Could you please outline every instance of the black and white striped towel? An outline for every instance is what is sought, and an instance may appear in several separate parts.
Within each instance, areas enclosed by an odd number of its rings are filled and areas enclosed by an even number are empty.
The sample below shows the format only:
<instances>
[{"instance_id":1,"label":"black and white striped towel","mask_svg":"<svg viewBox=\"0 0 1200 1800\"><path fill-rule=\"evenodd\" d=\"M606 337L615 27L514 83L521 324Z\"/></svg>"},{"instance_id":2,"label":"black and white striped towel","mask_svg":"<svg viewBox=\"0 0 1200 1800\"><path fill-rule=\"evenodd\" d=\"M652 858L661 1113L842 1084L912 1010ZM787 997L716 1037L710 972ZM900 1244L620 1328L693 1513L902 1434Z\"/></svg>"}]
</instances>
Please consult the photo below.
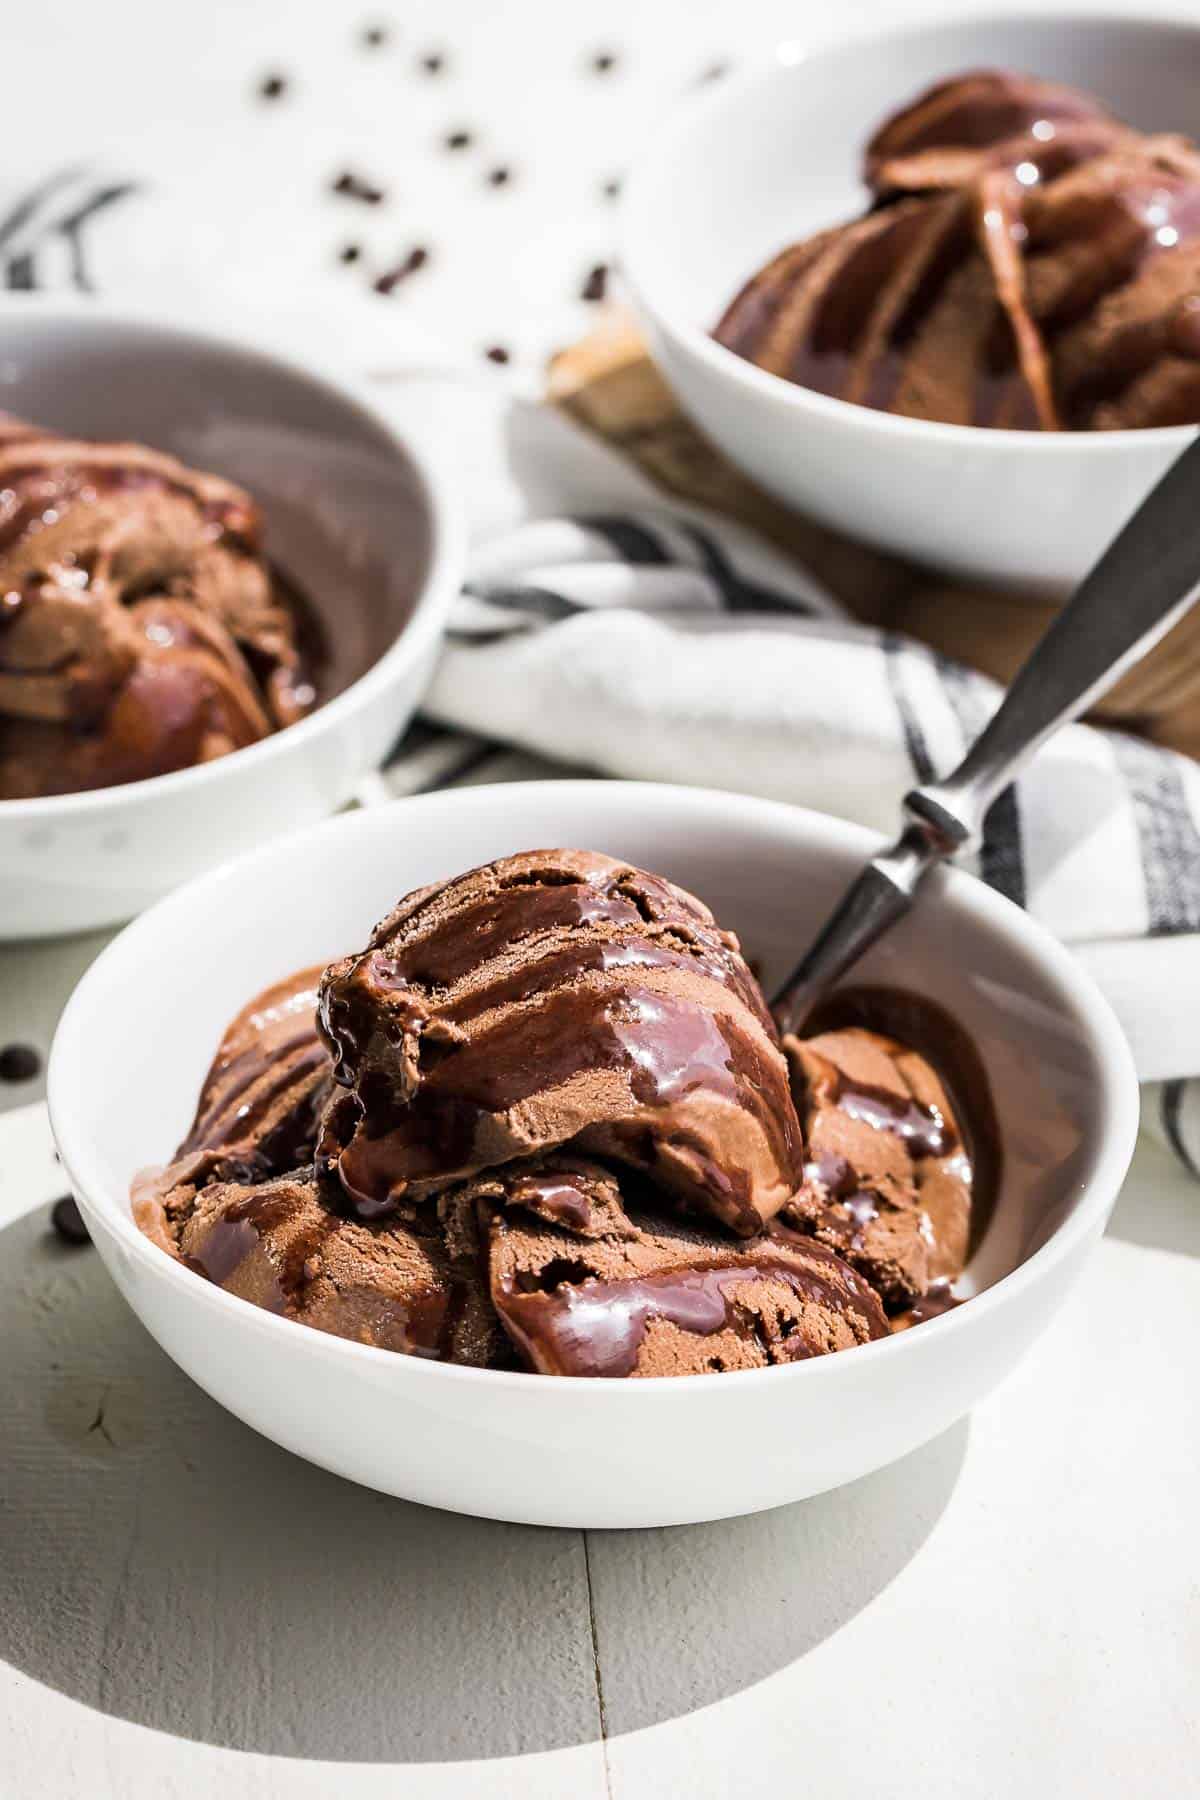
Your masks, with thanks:
<instances>
[{"instance_id":1,"label":"black and white striped towel","mask_svg":"<svg viewBox=\"0 0 1200 1800\"><path fill-rule=\"evenodd\" d=\"M374 790L399 795L457 783L589 769L603 774L715 786L803 803L891 832L904 790L952 766L998 702L994 683L909 641L852 624L803 571L739 527L690 510L666 510L637 482L635 503L612 507L611 453L578 441L571 445L570 514L547 514L545 469L531 497L527 455L514 458L525 474L513 485L509 458L504 523L477 533L469 574L421 720L400 745ZM1146 1121L1200 1174L1200 1080L1200 962L1200 769L1186 759L1114 733L1076 726L1062 732L992 812L974 866L980 876L1043 921L1073 948L1103 986L1127 1029L1144 1079ZM565 445L562 422L516 404L509 414L519 442L544 434L551 462ZM601 509L586 507L587 467L594 467Z\"/></svg>"}]
</instances>

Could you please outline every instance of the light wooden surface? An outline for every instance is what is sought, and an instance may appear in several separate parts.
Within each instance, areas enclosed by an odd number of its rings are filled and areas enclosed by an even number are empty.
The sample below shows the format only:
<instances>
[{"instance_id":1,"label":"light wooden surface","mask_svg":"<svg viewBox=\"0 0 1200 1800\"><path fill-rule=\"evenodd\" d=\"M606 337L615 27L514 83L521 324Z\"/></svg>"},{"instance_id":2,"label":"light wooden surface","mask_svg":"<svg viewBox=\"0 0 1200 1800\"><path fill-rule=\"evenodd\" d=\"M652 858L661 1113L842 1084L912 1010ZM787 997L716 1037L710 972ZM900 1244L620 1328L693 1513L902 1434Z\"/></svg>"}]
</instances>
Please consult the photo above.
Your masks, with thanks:
<instances>
[{"instance_id":1,"label":"light wooden surface","mask_svg":"<svg viewBox=\"0 0 1200 1800\"><path fill-rule=\"evenodd\" d=\"M0 1800L395 1800L741 1800L917 1795L922 1800L1103 1800L1200 1794L1196 1737L1200 1195L1154 1148L1143 1148L1113 1229L1063 1313L1014 1377L966 1422L911 1457L845 1491L750 1520L632 1535L553 1533L444 1516L355 1489L288 1456L225 1415L169 1364L125 1309L91 1250L69 1250L48 1234L47 1205L61 1183L34 1109L2 1121L0 1158ZM363 58L356 14L308 0L214 0L184 45L176 10L148 0L49 0L7 20L8 158L0 182L7 199L66 164L145 182L137 200L102 215L87 242L98 286L121 284L157 197L189 220L186 262L165 253L164 284L235 280L266 293L360 291L413 242L431 246L429 266L380 306L398 330L421 325L479 368L484 345L503 344L530 390L550 349L577 339L594 313L577 298L585 270L611 255L613 210L603 191L668 104L708 66L787 36L830 36L846 21L805 0L760 0L745 16L711 0L610 0L602 15L544 1L408 0L385 58ZM61 1000L62 957L86 966L93 944L28 951L0 995L3 1031L43 1045ZM392 183L390 203L369 215L327 193L343 165ZM256 80L278 66L293 85L279 112L255 104ZM903 0L861 0L854 27L895 16ZM464 123L475 135L467 156L446 157L441 134ZM425 83L418 55L447 50L447 79ZM612 76L592 80L588 57L611 47L621 58ZM37 248L41 278L63 280L55 242ZM516 171L502 190L485 180L494 159ZM46 93L57 100L52 144L44 131ZM363 245L352 269L337 260L348 241Z\"/></svg>"},{"instance_id":2,"label":"light wooden surface","mask_svg":"<svg viewBox=\"0 0 1200 1800\"><path fill-rule=\"evenodd\" d=\"M0 1202L0 1411L6 1436L0 1519L0 1793L7 1800L162 1800L208 1791L235 1798L492 1795L621 1800L819 1792L825 1800L914 1791L928 1800L991 1800L1023 1791L1100 1800L1137 1794L1198 1794L1193 1677L1200 1660L1195 1554L1200 1343L1200 1200L1160 1151L1144 1145L1112 1230L1062 1315L1019 1371L970 1419L894 1467L838 1493L738 1522L632 1534L559 1532L472 1521L373 1495L297 1461L225 1415L168 1362L124 1307L93 1251L67 1249L49 1233L46 1205L24 1206L54 1170L34 1164L35 1131L9 1130Z\"/></svg>"}]
</instances>

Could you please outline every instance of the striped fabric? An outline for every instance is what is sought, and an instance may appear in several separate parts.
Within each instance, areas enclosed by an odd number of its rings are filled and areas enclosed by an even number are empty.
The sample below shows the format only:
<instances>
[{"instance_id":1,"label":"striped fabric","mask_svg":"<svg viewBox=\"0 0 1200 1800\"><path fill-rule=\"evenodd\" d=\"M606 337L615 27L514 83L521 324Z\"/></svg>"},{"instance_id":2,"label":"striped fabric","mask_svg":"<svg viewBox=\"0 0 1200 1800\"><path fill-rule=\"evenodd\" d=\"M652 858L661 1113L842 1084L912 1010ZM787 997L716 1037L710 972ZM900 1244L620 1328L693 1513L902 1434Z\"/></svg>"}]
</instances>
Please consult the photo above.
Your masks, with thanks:
<instances>
[{"instance_id":1,"label":"striped fabric","mask_svg":"<svg viewBox=\"0 0 1200 1800\"><path fill-rule=\"evenodd\" d=\"M462 784L580 772L691 782L794 800L890 830L903 791L952 767L993 710L999 694L992 682L918 645L850 623L804 573L744 531L698 514L643 512L529 520L479 543L424 714L360 795L364 802ZM1172 1078L1145 1088L1145 1121L1195 1174L1200 1167L1200 1055L1188 1019L1200 981L1200 769L1183 758L1117 733L1074 727L1062 732L991 812L974 867L983 880L1040 918L1085 956L1121 957L1122 979L1113 997L1135 1043L1153 1043L1144 1072ZM1172 939L1168 962L1159 955L1141 983L1137 951L1157 939Z\"/></svg>"}]
</instances>

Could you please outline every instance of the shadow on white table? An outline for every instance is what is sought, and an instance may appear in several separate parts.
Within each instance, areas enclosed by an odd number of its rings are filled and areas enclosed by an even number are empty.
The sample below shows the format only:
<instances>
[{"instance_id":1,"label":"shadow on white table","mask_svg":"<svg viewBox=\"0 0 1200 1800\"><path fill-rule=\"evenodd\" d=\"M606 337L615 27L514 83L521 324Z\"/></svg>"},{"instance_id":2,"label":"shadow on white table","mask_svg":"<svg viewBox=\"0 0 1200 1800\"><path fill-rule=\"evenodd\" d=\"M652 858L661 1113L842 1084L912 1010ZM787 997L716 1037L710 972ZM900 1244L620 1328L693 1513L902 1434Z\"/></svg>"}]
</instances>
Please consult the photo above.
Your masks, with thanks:
<instances>
[{"instance_id":1,"label":"shadow on white table","mask_svg":"<svg viewBox=\"0 0 1200 1800\"><path fill-rule=\"evenodd\" d=\"M0 1231L0 1416L12 1422L0 1535L0 1658L42 1684L115 1718L229 1749L333 1761L419 1763L488 1759L587 1743L610 1736L688 1714L772 1676L827 1640L884 1590L922 1545L946 1507L963 1461L969 1428L963 1424L890 1469L830 1496L741 1521L652 1532L579 1534L476 1521L380 1497L302 1463L227 1416L171 1365L126 1309L94 1253L59 1245L42 1208Z\"/></svg>"}]
</instances>

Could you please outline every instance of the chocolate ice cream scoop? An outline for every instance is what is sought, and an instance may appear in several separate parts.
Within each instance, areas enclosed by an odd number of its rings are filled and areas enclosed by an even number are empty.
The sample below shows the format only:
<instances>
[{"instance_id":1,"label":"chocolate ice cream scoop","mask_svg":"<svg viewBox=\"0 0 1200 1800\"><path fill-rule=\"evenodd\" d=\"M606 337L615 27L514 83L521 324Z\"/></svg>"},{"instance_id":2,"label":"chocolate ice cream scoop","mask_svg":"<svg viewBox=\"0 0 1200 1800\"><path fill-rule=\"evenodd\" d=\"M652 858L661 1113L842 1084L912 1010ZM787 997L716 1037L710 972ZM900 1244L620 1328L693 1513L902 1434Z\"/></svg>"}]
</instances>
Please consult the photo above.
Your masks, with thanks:
<instances>
[{"instance_id":1,"label":"chocolate ice cream scoop","mask_svg":"<svg viewBox=\"0 0 1200 1800\"><path fill-rule=\"evenodd\" d=\"M980 71L942 83L880 127L867 148L866 176L878 198L871 212L787 248L747 283L715 328L718 340L764 369L819 392L903 416L970 425L1051 430L1144 427L1200 420L1200 154L1185 138L1143 135L1112 119L1088 96L1025 76Z\"/></svg>"},{"instance_id":2,"label":"chocolate ice cream scoop","mask_svg":"<svg viewBox=\"0 0 1200 1800\"><path fill-rule=\"evenodd\" d=\"M875 194L961 186L988 163L1019 163L1030 142L1041 147L1045 163L1055 172L1083 154L1080 145L1101 146L1130 134L1095 98L1073 87L1021 73L986 69L965 73L939 82L888 119L870 138L864 156L864 179Z\"/></svg>"},{"instance_id":3,"label":"chocolate ice cream scoop","mask_svg":"<svg viewBox=\"0 0 1200 1800\"><path fill-rule=\"evenodd\" d=\"M952 1281L964 1267L970 1236L973 1172L963 1133L942 1082L927 1058L893 1039L859 1026L785 1040L805 1128L808 1157L804 1187L782 1212L778 1225L783 1241L792 1242L794 1231L809 1232L863 1273L891 1312L907 1307L936 1284Z\"/></svg>"},{"instance_id":4,"label":"chocolate ice cream scoop","mask_svg":"<svg viewBox=\"0 0 1200 1800\"><path fill-rule=\"evenodd\" d=\"M357 1217L382 1218L399 1200L433 1193L483 1170L565 1145L634 1167L680 1204L748 1236L759 1232L801 1183L804 1153L786 1067L766 1005L732 935L719 929L705 906L672 884L620 861L588 852L551 850L509 857L408 898L376 929L365 951L331 966L322 982L319 1017L342 1089L324 1113L317 1164Z\"/></svg>"},{"instance_id":5,"label":"chocolate ice cream scoop","mask_svg":"<svg viewBox=\"0 0 1200 1800\"><path fill-rule=\"evenodd\" d=\"M364 1225L336 1213L320 1195L309 1169L256 1184L212 1183L200 1190L187 1210L172 1222L166 1246L193 1270L242 1299L325 1332L405 1354L478 1365L512 1361L496 1324L481 1279L471 1268L451 1266L435 1217L391 1220L386 1229Z\"/></svg>"},{"instance_id":6,"label":"chocolate ice cream scoop","mask_svg":"<svg viewBox=\"0 0 1200 1800\"><path fill-rule=\"evenodd\" d=\"M142 1229L162 1244L174 1241L182 1220L190 1216L200 1191L211 1182L258 1182L311 1163L320 1112L332 1085L329 1057L315 1027L316 988L322 971L319 967L301 971L267 989L242 1009L225 1032L202 1087L193 1124L167 1167L146 1169L135 1181L133 1211Z\"/></svg>"},{"instance_id":7,"label":"chocolate ice cream scoop","mask_svg":"<svg viewBox=\"0 0 1200 1800\"><path fill-rule=\"evenodd\" d=\"M61 438L11 420L0 421L0 799L76 791L162 774L242 748L304 715L316 698L300 645L295 601L262 559L259 511L245 491L215 476L193 472L173 458L137 445L91 443Z\"/></svg>"},{"instance_id":8,"label":"chocolate ice cream scoop","mask_svg":"<svg viewBox=\"0 0 1200 1800\"><path fill-rule=\"evenodd\" d=\"M460 1263L470 1266L473 1252L485 1262L494 1312L526 1364L541 1375L637 1377L722 1372L790 1362L855 1346L886 1334L884 1315L874 1291L845 1262L810 1238L735 1240L684 1226L625 1202L621 1188L627 1178L583 1159L553 1159L488 1173L443 1198L442 1209Z\"/></svg>"}]
</instances>

